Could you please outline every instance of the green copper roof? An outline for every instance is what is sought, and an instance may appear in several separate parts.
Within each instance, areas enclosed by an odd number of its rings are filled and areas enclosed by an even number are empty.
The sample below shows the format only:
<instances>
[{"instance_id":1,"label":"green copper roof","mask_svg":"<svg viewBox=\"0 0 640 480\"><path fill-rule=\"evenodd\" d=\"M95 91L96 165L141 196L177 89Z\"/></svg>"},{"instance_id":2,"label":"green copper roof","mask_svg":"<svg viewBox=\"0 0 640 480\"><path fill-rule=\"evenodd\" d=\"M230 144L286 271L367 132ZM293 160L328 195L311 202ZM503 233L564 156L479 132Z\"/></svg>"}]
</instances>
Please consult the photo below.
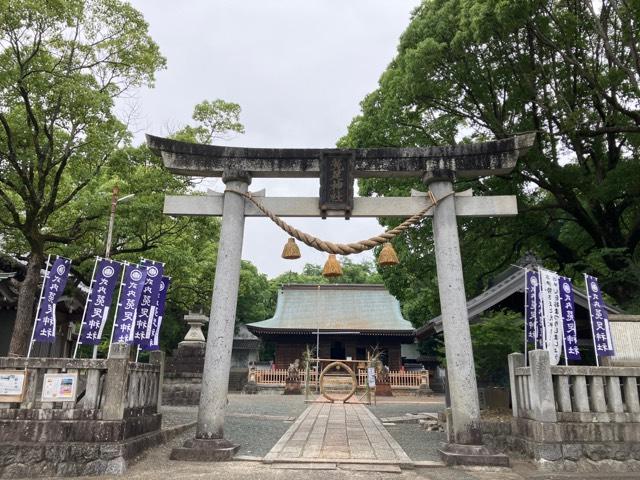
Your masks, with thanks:
<instances>
[{"instance_id":1,"label":"green copper roof","mask_svg":"<svg viewBox=\"0 0 640 480\"><path fill-rule=\"evenodd\" d=\"M268 320L248 324L248 328L255 333L306 331L337 331L382 332L403 335L413 335L415 331L411 323L402 317L399 302L381 285L358 285L335 284L331 285L284 285L279 292L275 315Z\"/></svg>"}]
</instances>

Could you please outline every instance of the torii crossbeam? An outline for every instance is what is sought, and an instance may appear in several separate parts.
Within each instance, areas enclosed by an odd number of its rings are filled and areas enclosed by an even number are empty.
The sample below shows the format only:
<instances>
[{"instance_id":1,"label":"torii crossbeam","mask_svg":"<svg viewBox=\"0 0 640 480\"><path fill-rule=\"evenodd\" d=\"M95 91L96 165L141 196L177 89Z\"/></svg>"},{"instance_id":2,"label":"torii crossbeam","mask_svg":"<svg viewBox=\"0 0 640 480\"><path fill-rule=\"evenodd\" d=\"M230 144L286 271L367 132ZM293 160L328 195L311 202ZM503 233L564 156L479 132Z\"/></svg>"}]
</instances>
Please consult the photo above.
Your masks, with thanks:
<instances>
[{"instance_id":1,"label":"torii crossbeam","mask_svg":"<svg viewBox=\"0 0 640 480\"><path fill-rule=\"evenodd\" d=\"M533 145L534 134L526 134L490 142L443 147L352 149L266 149L227 147L193 144L147 135L147 143L154 152L161 155L165 166L175 174L193 176L221 176L228 189L246 193L252 177L271 178L320 178L321 188L319 198L258 198L262 204L279 216L409 217L429 204L424 196L396 198L353 198L353 179L372 177L420 177L439 201L433 211L434 244L448 372L448 380L453 428L446 447L441 451L444 461L459 461L462 452L467 460L487 465L488 460L479 429L479 403L467 312L456 216L504 216L517 214L515 196L475 197L463 194L451 195L455 178L475 178L509 173L515 166L518 158ZM172 215L222 215L222 223L208 334L196 437L171 453L173 459L208 460L228 459L238 449L224 438L223 429L234 328L245 217L263 215L252 204L236 193L226 192L221 196L166 196L164 213ZM496 463L504 463L504 459L493 456Z\"/></svg>"}]
</instances>

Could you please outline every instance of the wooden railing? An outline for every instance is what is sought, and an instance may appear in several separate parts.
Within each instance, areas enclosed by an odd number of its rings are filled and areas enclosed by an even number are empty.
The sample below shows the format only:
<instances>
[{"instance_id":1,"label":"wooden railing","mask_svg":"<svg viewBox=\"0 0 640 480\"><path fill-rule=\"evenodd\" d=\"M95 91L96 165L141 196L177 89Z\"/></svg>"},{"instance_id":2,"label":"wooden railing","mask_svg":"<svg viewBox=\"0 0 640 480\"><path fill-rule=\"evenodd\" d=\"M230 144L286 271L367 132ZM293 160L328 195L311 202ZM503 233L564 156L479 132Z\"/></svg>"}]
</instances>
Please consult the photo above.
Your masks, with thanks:
<instances>
[{"instance_id":1,"label":"wooden railing","mask_svg":"<svg viewBox=\"0 0 640 480\"><path fill-rule=\"evenodd\" d=\"M640 406L638 386L640 367L553 366L549 364L548 352L539 350L529 352L530 366L524 368L524 356L520 354L510 354L509 361L513 414L517 417L549 422L613 422L617 423L640 422Z\"/></svg>"},{"instance_id":2,"label":"wooden railing","mask_svg":"<svg viewBox=\"0 0 640 480\"><path fill-rule=\"evenodd\" d=\"M421 371L393 371L389 372L389 378L392 389L419 389L421 382L426 384L428 388L429 383L427 370ZM284 387L288 374L287 369L273 369L269 370L255 370L256 383L259 385L275 387ZM365 388L367 380L367 371L360 369L357 371L358 387ZM309 383L315 387L317 380L317 376L315 371L310 371ZM306 383L306 379L305 370L299 373L301 385Z\"/></svg>"},{"instance_id":3,"label":"wooden railing","mask_svg":"<svg viewBox=\"0 0 640 480\"><path fill-rule=\"evenodd\" d=\"M160 404L164 357L162 352L151 352L149 364L128 362L128 348L113 348L110 359L29 358L16 358L0 357L0 373L4 370L22 371L26 373L26 384L22 400L18 402L0 402L0 418L11 416L9 410L49 410L55 412L43 414L46 418L113 420L122 419L128 416L156 412ZM77 375L75 399L66 401L42 401L42 393L45 374L64 373Z\"/></svg>"}]
</instances>

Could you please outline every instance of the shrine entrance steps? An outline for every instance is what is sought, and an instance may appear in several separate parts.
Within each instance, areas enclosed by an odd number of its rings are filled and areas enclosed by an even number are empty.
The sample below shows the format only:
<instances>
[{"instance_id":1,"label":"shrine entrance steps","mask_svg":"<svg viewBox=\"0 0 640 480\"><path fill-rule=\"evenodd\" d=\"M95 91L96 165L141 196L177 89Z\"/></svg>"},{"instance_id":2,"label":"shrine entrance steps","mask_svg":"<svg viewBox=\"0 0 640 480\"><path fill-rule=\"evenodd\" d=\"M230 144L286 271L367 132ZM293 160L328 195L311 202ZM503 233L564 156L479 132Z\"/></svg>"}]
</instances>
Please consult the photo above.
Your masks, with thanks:
<instances>
[{"instance_id":1,"label":"shrine entrance steps","mask_svg":"<svg viewBox=\"0 0 640 480\"><path fill-rule=\"evenodd\" d=\"M319 403L310 406L304 411L264 458L263 462L283 467L296 468L296 465L309 467L314 466L321 468L323 464L330 465L337 465L358 470L366 466L376 466L381 471L391 471L388 469L414 468L414 463L397 443L371 411L361 404Z\"/></svg>"}]
</instances>

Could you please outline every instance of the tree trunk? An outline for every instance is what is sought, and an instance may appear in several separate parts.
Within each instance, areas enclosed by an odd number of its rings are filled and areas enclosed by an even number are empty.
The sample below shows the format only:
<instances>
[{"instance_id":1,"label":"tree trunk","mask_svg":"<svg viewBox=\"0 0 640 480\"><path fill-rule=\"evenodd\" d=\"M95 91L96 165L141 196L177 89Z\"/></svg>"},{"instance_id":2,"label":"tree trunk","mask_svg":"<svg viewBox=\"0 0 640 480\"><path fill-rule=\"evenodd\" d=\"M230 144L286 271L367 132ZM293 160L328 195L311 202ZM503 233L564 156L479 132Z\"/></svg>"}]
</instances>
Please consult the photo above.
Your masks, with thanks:
<instances>
[{"instance_id":1,"label":"tree trunk","mask_svg":"<svg viewBox=\"0 0 640 480\"><path fill-rule=\"evenodd\" d=\"M20 287L16 316L13 332L9 349L9 356L26 356L28 349L34 318L35 311L39 295L40 273L44 258L44 254L40 252L32 252L28 262L25 277Z\"/></svg>"}]
</instances>

